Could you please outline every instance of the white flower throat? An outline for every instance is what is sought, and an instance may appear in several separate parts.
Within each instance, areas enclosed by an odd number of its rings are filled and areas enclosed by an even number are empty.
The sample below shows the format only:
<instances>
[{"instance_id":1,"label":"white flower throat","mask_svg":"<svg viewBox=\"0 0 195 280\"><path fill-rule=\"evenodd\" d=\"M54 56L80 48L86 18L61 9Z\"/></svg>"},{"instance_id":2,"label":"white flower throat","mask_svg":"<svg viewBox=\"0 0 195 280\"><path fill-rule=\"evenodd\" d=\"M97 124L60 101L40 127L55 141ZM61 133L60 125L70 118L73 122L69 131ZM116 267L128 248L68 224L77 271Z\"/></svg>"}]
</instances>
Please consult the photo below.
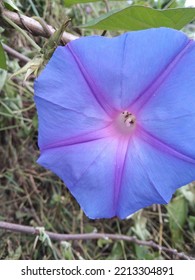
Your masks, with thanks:
<instances>
[{"instance_id":1,"label":"white flower throat","mask_svg":"<svg viewBox=\"0 0 195 280\"><path fill-rule=\"evenodd\" d=\"M118 116L116 120L116 125L117 129L120 133L128 135L129 134L131 134L135 127L136 123L136 119L135 115L134 115L128 111L122 111Z\"/></svg>"}]
</instances>

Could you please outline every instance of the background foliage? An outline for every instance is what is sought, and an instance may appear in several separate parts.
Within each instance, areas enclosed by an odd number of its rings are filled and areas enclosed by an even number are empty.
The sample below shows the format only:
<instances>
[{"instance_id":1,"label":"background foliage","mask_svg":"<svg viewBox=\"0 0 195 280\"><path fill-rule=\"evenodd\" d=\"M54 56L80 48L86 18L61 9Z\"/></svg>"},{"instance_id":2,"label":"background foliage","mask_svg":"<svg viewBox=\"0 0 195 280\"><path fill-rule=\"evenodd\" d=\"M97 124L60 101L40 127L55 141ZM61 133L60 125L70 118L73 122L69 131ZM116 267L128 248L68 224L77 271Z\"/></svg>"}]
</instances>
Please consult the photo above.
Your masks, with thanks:
<instances>
[{"instance_id":1,"label":"background foliage","mask_svg":"<svg viewBox=\"0 0 195 280\"><path fill-rule=\"evenodd\" d=\"M37 145L37 117L33 97L33 74L25 82L23 73L10 78L12 74L17 72L26 63L5 53L0 43L0 177L0 203L1 207L0 220L34 226L44 226L46 230L62 233L80 233L103 232L133 236L143 240L153 240L158 244L184 251L187 255L195 257L195 188L193 183L178 190L170 203L166 206L154 205L138 212L126 220L113 219L91 220L86 217L80 209L77 203L60 180L55 175L36 164L39 153ZM26 1L20 0L12 1L6 0L6 7L13 10L18 10L28 16L41 17L48 23L56 28L60 27L65 18L69 17L72 21L68 28L69 32L79 35L101 34L103 30L108 30L106 36L114 36L126 30L133 30L163 25L180 29L181 28L191 36L194 36L195 26L193 22L195 15L194 9L183 9L184 1L149 0L145 1L87 1L76 0L54 1L30 0ZM52 242L53 246L46 240L39 240L34 237L21 234L10 233L0 230L0 258L11 259L171 259L176 257L154 249L134 244L129 244L122 241L114 242L109 240L61 242ZM1 41L31 59L37 56L37 51L21 33L7 26L0 29ZM43 38L30 36L41 48L47 40ZM136 5L142 5L146 7L129 7L129 3Z\"/></svg>"}]
</instances>

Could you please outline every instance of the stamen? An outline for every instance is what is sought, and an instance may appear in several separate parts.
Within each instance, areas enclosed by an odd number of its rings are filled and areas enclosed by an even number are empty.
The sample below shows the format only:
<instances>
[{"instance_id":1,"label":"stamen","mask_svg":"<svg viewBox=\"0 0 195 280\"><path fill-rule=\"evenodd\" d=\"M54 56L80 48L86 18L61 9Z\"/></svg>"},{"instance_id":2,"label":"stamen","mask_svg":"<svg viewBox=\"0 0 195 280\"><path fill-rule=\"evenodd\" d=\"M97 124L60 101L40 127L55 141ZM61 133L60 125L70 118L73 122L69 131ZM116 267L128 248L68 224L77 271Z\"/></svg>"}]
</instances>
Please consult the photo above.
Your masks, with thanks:
<instances>
[{"instance_id":1,"label":"stamen","mask_svg":"<svg viewBox=\"0 0 195 280\"><path fill-rule=\"evenodd\" d=\"M117 126L119 130L123 133L127 134L131 133L135 126L136 118L133 114L127 111L124 111L120 113L117 119Z\"/></svg>"},{"instance_id":2,"label":"stamen","mask_svg":"<svg viewBox=\"0 0 195 280\"><path fill-rule=\"evenodd\" d=\"M124 122L127 127L128 127L132 126L135 122L136 119L134 115L131 115L133 114L127 111L123 111L122 114L124 117Z\"/></svg>"}]
</instances>

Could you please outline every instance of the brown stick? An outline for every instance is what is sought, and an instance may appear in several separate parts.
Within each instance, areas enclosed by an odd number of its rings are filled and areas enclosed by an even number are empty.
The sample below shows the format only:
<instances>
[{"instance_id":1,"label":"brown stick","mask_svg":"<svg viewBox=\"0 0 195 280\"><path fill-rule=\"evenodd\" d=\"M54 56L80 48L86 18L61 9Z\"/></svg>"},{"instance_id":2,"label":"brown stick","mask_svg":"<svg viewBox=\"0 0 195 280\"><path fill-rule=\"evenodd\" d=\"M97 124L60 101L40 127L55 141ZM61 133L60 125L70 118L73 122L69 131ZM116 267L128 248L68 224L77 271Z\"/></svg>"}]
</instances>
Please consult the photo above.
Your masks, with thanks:
<instances>
[{"instance_id":1,"label":"brown stick","mask_svg":"<svg viewBox=\"0 0 195 280\"><path fill-rule=\"evenodd\" d=\"M21 27L21 28L31 32L33 35L40 36L48 38L50 37L49 32L47 32L39 22L32 18L28 17L24 15L19 15L18 13L6 10L4 10L3 9L2 14L11 20L16 24ZM68 42L77 39L78 37L74 35L67 32L64 32L62 37L63 41ZM52 35L55 31L55 30L52 26L48 25L46 26Z\"/></svg>"},{"instance_id":2,"label":"brown stick","mask_svg":"<svg viewBox=\"0 0 195 280\"><path fill-rule=\"evenodd\" d=\"M21 54L7 45L6 44L2 44L4 50L9 54L14 57L19 59L21 61L26 63L30 61L30 58L27 57L22 54Z\"/></svg>"},{"instance_id":3,"label":"brown stick","mask_svg":"<svg viewBox=\"0 0 195 280\"><path fill-rule=\"evenodd\" d=\"M179 258L184 259L194 259L181 252L179 252L175 249L169 248L162 246L159 245L152 241L145 241L134 238L136 237L117 234L102 233L98 233L76 234L62 234L46 231L45 232L49 237L50 239L58 241L71 240L91 240L104 239L108 239L118 241L124 241L134 243L139 245L142 246L152 247L154 249L166 252L176 256ZM0 228L3 229L15 232L30 234L35 235L39 235L39 229L34 227L21 225L5 222L1 221L3 222L0 222Z\"/></svg>"}]
</instances>

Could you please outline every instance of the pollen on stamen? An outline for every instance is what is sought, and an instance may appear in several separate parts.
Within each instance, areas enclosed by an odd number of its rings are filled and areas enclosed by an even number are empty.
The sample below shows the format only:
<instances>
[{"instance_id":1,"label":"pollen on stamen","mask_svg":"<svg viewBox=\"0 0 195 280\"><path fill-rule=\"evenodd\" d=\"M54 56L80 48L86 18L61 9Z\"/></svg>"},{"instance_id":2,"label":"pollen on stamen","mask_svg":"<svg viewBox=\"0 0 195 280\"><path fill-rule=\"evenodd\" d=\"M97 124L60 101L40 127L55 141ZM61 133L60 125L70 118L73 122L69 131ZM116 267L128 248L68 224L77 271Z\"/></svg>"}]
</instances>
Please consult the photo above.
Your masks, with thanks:
<instances>
[{"instance_id":1,"label":"pollen on stamen","mask_svg":"<svg viewBox=\"0 0 195 280\"><path fill-rule=\"evenodd\" d=\"M132 131L135 127L136 123L136 118L131 112L127 111L125 111L121 112L117 117L116 122L117 129L121 132L124 133L128 133L128 134L132 132Z\"/></svg>"}]
</instances>

